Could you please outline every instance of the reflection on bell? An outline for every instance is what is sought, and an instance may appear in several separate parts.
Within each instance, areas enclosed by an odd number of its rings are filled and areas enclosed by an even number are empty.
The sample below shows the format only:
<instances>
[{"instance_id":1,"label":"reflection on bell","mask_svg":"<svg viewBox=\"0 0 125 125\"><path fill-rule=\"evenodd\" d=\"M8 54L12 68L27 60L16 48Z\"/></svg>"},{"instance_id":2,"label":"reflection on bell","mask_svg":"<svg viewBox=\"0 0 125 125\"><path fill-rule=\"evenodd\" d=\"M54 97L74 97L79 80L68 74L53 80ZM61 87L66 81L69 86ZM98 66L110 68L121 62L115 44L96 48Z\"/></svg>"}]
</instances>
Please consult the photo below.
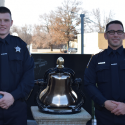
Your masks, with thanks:
<instances>
[{"instance_id":1,"label":"reflection on bell","mask_svg":"<svg viewBox=\"0 0 125 125\"><path fill-rule=\"evenodd\" d=\"M40 110L40 111L50 113L56 113L54 112L61 114L69 114L73 112L76 113L76 112L80 112L81 108L81 104L82 105L84 101L83 97L82 100L77 106L76 103L78 101L78 97L75 91L72 90L72 85L76 85L79 86L81 81L81 79L75 78L75 72L72 70L68 68L64 68L64 59L61 57L60 56L57 60L57 64L56 68L51 69L47 70L44 76L44 80L43 78L40 84L41 84L41 86L46 84L48 86L43 90L41 90L37 97L37 103ZM69 108L71 109L66 111L66 110L61 111L57 108L63 108L67 109ZM52 108L56 108L59 110L52 110Z\"/></svg>"},{"instance_id":2,"label":"reflection on bell","mask_svg":"<svg viewBox=\"0 0 125 125\"><path fill-rule=\"evenodd\" d=\"M62 106L66 106L68 102L68 99L66 95L61 95L63 96L59 95L55 95L57 96L54 96L52 100L52 104L54 104L58 107L60 107L62 104Z\"/></svg>"},{"instance_id":3,"label":"reflection on bell","mask_svg":"<svg viewBox=\"0 0 125 125\"><path fill-rule=\"evenodd\" d=\"M70 81L71 82L69 73L50 73L48 77L49 81L47 88L41 92L39 97L40 101L46 105L49 105L55 107L57 106L62 107L66 107L70 105L74 105L72 104L76 103L77 99L77 95L76 94L72 89L70 85Z\"/></svg>"},{"instance_id":4,"label":"reflection on bell","mask_svg":"<svg viewBox=\"0 0 125 125\"><path fill-rule=\"evenodd\" d=\"M64 59L61 57L60 56L57 60L57 68L64 68L63 63L64 65Z\"/></svg>"}]
</instances>

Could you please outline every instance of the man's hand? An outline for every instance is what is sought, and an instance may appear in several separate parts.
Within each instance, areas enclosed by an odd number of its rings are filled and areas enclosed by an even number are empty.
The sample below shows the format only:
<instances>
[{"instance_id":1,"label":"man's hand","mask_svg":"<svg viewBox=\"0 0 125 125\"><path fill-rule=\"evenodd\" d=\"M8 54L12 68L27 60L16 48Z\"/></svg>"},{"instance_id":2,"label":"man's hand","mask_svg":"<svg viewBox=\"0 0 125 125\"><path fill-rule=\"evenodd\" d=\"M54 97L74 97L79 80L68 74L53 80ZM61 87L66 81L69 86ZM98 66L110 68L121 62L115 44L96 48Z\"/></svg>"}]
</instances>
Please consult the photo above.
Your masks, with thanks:
<instances>
[{"instance_id":1,"label":"man's hand","mask_svg":"<svg viewBox=\"0 0 125 125\"><path fill-rule=\"evenodd\" d=\"M112 100L108 100L106 101L105 102L105 108L110 111L114 110L117 106L117 104L113 103Z\"/></svg>"},{"instance_id":2,"label":"man's hand","mask_svg":"<svg viewBox=\"0 0 125 125\"><path fill-rule=\"evenodd\" d=\"M110 112L113 113L116 115L125 115L125 103L120 102L112 101L112 103L117 105L117 107Z\"/></svg>"},{"instance_id":3,"label":"man's hand","mask_svg":"<svg viewBox=\"0 0 125 125\"><path fill-rule=\"evenodd\" d=\"M0 94L4 95L2 96L4 97L0 99L0 107L4 109L8 109L14 102L14 100L13 96L9 93L8 92L4 92L0 91Z\"/></svg>"}]
</instances>

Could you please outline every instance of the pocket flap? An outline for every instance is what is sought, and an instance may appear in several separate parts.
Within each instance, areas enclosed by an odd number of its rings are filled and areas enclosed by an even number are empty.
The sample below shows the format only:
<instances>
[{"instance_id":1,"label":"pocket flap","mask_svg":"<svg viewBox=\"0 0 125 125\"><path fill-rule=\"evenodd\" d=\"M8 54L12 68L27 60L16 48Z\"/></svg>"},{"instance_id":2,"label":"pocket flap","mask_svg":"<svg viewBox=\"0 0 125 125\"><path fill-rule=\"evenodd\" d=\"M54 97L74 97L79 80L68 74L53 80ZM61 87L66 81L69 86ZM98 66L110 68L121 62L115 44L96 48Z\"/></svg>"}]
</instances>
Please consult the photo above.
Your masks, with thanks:
<instances>
[{"instance_id":1,"label":"pocket flap","mask_svg":"<svg viewBox=\"0 0 125 125\"><path fill-rule=\"evenodd\" d=\"M23 54L17 53L15 54L10 54L9 57L10 60L21 60L19 61L23 60L22 55Z\"/></svg>"},{"instance_id":2,"label":"pocket flap","mask_svg":"<svg viewBox=\"0 0 125 125\"><path fill-rule=\"evenodd\" d=\"M109 66L107 65L99 65L96 67L96 71L101 71L102 70L109 69Z\"/></svg>"}]
</instances>

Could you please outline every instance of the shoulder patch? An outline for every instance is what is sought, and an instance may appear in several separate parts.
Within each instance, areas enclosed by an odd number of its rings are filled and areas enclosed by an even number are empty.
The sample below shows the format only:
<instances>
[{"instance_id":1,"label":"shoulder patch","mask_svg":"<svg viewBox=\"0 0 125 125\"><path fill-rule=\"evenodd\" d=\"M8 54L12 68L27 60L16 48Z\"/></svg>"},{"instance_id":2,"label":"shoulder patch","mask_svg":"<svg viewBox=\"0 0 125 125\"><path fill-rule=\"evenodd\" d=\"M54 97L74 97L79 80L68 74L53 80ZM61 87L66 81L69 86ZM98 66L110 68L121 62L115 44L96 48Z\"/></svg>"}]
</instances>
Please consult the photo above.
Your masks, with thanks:
<instances>
[{"instance_id":1,"label":"shoulder patch","mask_svg":"<svg viewBox=\"0 0 125 125\"><path fill-rule=\"evenodd\" d=\"M90 59L87 65L87 69L91 61L93 56L95 55L93 54Z\"/></svg>"}]
</instances>

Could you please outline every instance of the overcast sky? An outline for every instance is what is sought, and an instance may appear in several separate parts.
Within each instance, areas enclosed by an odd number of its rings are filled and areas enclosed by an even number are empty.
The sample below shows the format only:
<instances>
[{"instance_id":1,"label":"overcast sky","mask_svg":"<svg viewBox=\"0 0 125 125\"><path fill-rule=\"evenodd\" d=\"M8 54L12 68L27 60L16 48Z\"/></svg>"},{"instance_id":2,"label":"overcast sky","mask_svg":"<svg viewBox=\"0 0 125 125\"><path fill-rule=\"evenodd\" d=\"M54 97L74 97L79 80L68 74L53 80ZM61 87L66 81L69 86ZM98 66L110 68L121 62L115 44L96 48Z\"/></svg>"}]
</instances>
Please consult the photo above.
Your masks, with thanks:
<instances>
[{"instance_id":1,"label":"overcast sky","mask_svg":"<svg viewBox=\"0 0 125 125\"><path fill-rule=\"evenodd\" d=\"M5 0L5 6L9 8L10 9L12 13L12 17L14 21L14 25L20 26L24 26L26 24L38 24L39 22L39 15L40 15L44 13L48 13L52 10L53 10L57 9L55 8L61 5L61 3L65 0ZM122 21L125 26L125 0L82 0L83 3L82 6L84 9L90 11L95 8L101 8L99 9L103 12L109 12L111 9L115 14L114 19L117 19ZM89 17L90 19L92 18L90 17Z\"/></svg>"}]
</instances>

